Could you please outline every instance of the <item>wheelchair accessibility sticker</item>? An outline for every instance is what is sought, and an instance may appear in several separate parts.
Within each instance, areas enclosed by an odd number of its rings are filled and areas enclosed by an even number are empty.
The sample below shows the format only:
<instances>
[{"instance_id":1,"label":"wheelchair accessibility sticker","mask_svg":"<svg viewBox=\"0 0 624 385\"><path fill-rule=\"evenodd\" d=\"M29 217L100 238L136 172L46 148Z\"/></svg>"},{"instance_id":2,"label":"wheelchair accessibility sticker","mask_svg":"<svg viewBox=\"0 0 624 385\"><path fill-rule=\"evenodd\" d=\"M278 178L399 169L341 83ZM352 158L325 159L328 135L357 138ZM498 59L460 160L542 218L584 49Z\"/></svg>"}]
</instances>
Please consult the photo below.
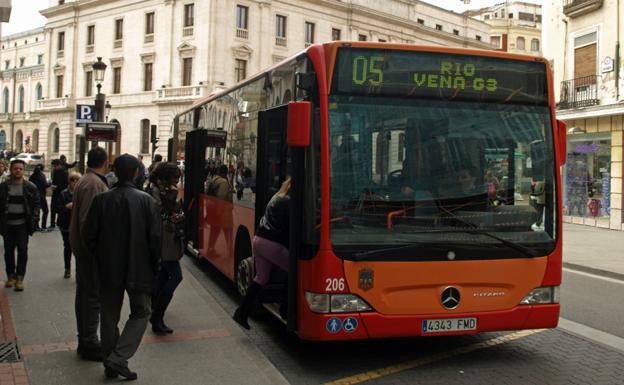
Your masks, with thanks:
<instances>
[{"instance_id":1,"label":"wheelchair accessibility sticker","mask_svg":"<svg viewBox=\"0 0 624 385\"><path fill-rule=\"evenodd\" d=\"M338 318L335 317L331 318L327 321L326 326L327 329L330 333L334 334L338 333L341 329L342 325L342 321Z\"/></svg>"},{"instance_id":2,"label":"wheelchair accessibility sticker","mask_svg":"<svg viewBox=\"0 0 624 385\"><path fill-rule=\"evenodd\" d=\"M357 328L358 327L358 323L356 319L351 317L345 319L343 325L343 329L346 333L350 333L354 332Z\"/></svg>"}]
</instances>

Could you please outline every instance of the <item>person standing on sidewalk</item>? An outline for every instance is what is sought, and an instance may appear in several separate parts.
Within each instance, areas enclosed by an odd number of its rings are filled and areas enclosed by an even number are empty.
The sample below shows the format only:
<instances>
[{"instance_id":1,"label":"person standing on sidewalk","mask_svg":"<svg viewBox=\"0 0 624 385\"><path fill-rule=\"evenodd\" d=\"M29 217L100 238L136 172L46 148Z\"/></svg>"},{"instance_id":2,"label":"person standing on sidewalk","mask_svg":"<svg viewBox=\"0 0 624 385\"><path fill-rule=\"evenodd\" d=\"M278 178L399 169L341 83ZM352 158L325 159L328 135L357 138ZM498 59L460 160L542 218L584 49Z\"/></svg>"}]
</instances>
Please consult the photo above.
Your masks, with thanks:
<instances>
[{"instance_id":1,"label":"person standing on sidewalk","mask_svg":"<svg viewBox=\"0 0 624 385\"><path fill-rule=\"evenodd\" d=\"M152 173L150 177L150 183L148 191L155 200L160 212L162 223L161 261L157 284L153 298L151 322L153 332L157 334L169 334L174 332L164 322L164 314L173 297L174 291L182 280L182 273L179 261L183 254L183 241L181 233L184 216L178 197L178 184L182 173L175 163L160 163Z\"/></svg>"},{"instance_id":2,"label":"person standing on sidewalk","mask_svg":"<svg viewBox=\"0 0 624 385\"><path fill-rule=\"evenodd\" d=\"M63 241L64 269L64 278L69 279L71 276L71 259L72 253L69 233L73 203L72 203L75 187L80 178L80 174L72 171L69 175L69 183L68 188L62 191L57 208L58 216L57 223L59 227Z\"/></svg>"},{"instance_id":3,"label":"person standing on sidewalk","mask_svg":"<svg viewBox=\"0 0 624 385\"><path fill-rule=\"evenodd\" d=\"M46 196L47 189L49 186L48 180L43 172L44 166L42 165L37 165L34 169L33 173L28 180L37 186L40 200L41 219L41 223L37 223L36 229L45 232L46 228L47 219L49 211Z\"/></svg>"},{"instance_id":4,"label":"person standing on sidewalk","mask_svg":"<svg viewBox=\"0 0 624 385\"><path fill-rule=\"evenodd\" d=\"M51 211L51 219L50 228L53 229L56 225L56 218L58 213L56 210L60 196L61 191L67 188L68 184L68 172L66 168L63 164L58 158L52 161L53 168L52 179L52 189L53 189L51 201L52 210Z\"/></svg>"},{"instance_id":5,"label":"person standing on sidewalk","mask_svg":"<svg viewBox=\"0 0 624 385\"><path fill-rule=\"evenodd\" d=\"M161 218L154 199L148 194L136 188L133 181L137 174L139 161L133 155L123 154L115 159L114 168L118 181L115 187L108 191L95 197L88 215L84 236L90 252L97 262L102 310L101 335L105 372L106 378L114 378L118 375L131 380L137 379L137 374L128 368L128 361L138 349L150 317L151 297L154 291L159 266L161 239ZM125 293L127 293L130 301L130 315L120 336L118 326Z\"/></svg>"},{"instance_id":6,"label":"person standing on sidewalk","mask_svg":"<svg viewBox=\"0 0 624 385\"><path fill-rule=\"evenodd\" d=\"M4 238L5 256L5 264L7 275L6 288L14 287L14 291L24 291L24 279L28 257L28 239L33 233L38 220L40 200L36 185L24 179L25 162L21 160L13 160L10 165L10 179L0 184L0 232ZM17 267L15 263L15 250L16 246L18 251Z\"/></svg>"},{"instance_id":7,"label":"person standing on sidewalk","mask_svg":"<svg viewBox=\"0 0 624 385\"><path fill-rule=\"evenodd\" d=\"M96 195L108 190L107 182L104 176L107 168L107 153L102 147L94 147L87 154L87 169L85 175L79 180L74 189L72 210L70 222L70 243L72 251L76 258L76 285L75 308L78 336L78 347L77 352L83 359L95 361L102 361L102 351L98 336L98 331L100 312L99 290L97 286L95 264L87 249L83 239L83 233L86 227L87 215L93 200Z\"/></svg>"}]
</instances>

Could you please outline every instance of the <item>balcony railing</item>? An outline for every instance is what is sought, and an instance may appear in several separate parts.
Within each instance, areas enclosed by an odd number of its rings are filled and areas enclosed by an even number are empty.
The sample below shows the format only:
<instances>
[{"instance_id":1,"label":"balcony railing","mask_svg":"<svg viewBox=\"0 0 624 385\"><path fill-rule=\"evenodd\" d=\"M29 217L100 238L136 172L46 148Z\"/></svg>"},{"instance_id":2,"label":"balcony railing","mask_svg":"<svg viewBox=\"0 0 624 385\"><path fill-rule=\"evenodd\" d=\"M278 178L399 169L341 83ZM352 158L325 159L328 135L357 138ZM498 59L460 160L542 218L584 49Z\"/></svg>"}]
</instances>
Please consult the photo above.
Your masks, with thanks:
<instances>
[{"instance_id":1,"label":"balcony railing","mask_svg":"<svg viewBox=\"0 0 624 385\"><path fill-rule=\"evenodd\" d=\"M188 26L183 28L183 35L184 37L193 36L194 32L194 27L192 26Z\"/></svg>"},{"instance_id":2,"label":"balcony railing","mask_svg":"<svg viewBox=\"0 0 624 385\"><path fill-rule=\"evenodd\" d=\"M154 42L154 34L146 34L144 37L144 43L150 43Z\"/></svg>"},{"instance_id":3,"label":"balcony railing","mask_svg":"<svg viewBox=\"0 0 624 385\"><path fill-rule=\"evenodd\" d=\"M122 48L123 44L123 40L119 39L121 40L115 40L114 43L114 48Z\"/></svg>"},{"instance_id":4,"label":"balcony railing","mask_svg":"<svg viewBox=\"0 0 624 385\"><path fill-rule=\"evenodd\" d=\"M557 107L560 109L583 108L599 104L598 93L598 75L591 75L589 76L581 77L561 82L561 88L560 101Z\"/></svg>"},{"instance_id":5,"label":"balcony railing","mask_svg":"<svg viewBox=\"0 0 624 385\"><path fill-rule=\"evenodd\" d=\"M603 4L603 0L563 0L563 10L564 14L570 17L574 17L582 15L593 11L600 8Z\"/></svg>"},{"instance_id":6,"label":"balcony railing","mask_svg":"<svg viewBox=\"0 0 624 385\"><path fill-rule=\"evenodd\" d=\"M275 45L277 46L286 47L287 45L287 41L286 37L275 37Z\"/></svg>"},{"instance_id":7,"label":"balcony railing","mask_svg":"<svg viewBox=\"0 0 624 385\"><path fill-rule=\"evenodd\" d=\"M192 86L178 87L164 88L158 89L155 102L158 103L174 101L187 100L191 100L199 98L205 96L206 92L205 93L206 87L202 85L198 86Z\"/></svg>"},{"instance_id":8,"label":"balcony railing","mask_svg":"<svg viewBox=\"0 0 624 385\"><path fill-rule=\"evenodd\" d=\"M70 102L69 98L55 98L53 99L42 99L36 101L36 111L45 110L64 109L70 107Z\"/></svg>"},{"instance_id":9,"label":"balcony railing","mask_svg":"<svg viewBox=\"0 0 624 385\"><path fill-rule=\"evenodd\" d=\"M87 45L86 48L86 53L93 53L94 51L94 45Z\"/></svg>"},{"instance_id":10,"label":"balcony railing","mask_svg":"<svg viewBox=\"0 0 624 385\"><path fill-rule=\"evenodd\" d=\"M247 29L237 28L236 33L236 37L242 39L248 39L249 33L249 32Z\"/></svg>"}]
</instances>

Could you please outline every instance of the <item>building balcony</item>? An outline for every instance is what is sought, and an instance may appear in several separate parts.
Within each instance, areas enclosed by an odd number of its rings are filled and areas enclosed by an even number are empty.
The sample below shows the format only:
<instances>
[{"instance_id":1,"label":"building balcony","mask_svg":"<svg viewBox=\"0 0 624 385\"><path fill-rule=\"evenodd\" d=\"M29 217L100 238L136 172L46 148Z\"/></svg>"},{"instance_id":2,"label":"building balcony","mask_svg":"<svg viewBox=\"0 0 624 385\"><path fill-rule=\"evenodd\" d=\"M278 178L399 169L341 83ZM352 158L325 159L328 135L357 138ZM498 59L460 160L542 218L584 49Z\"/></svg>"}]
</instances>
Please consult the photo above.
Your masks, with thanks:
<instances>
[{"instance_id":1,"label":"building balcony","mask_svg":"<svg viewBox=\"0 0 624 385\"><path fill-rule=\"evenodd\" d=\"M207 88L203 84L198 86L173 87L167 88L161 88L156 91L156 98L154 102L159 104L164 103L175 103L191 101L205 96Z\"/></svg>"},{"instance_id":2,"label":"building balcony","mask_svg":"<svg viewBox=\"0 0 624 385\"><path fill-rule=\"evenodd\" d=\"M241 28L237 28L236 31L236 37L238 38L247 40L249 37L249 31L246 29Z\"/></svg>"},{"instance_id":3,"label":"building balcony","mask_svg":"<svg viewBox=\"0 0 624 385\"><path fill-rule=\"evenodd\" d=\"M565 109L582 108L597 105L600 103L598 95L598 75L591 75L589 76L581 77L561 82L560 102L556 105L558 109Z\"/></svg>"},{"instance_id":4,"label":"building balcony","mask_svg":"<svg viewBox=\"0 0 624 385\"><path fill-rule=\"evenodd\" d=\"M600 8L603 4L603 0L563 0L563 12L566 16L571 17L576 17L591 12Z\"/></svg>"},{"instance_id":5,"label":"building balcony","mask_svg":"<svg viewBox=\"0 0 624 385\"><path fill-rule=\"evenodd\" d=\"M37 100L35 110L38 112L58 110L66 110L72 108L69 98L65 97L63 98L45 99Z\"/></svg>"},{"instance_id":6,"label":"building balcony","mask_svg":"<svg viewBox=\"0 0 624 385\"><path fill-rule=\"evenodd\" d=\"M282 37L276 36L275 39L275 44L276 46L285 47L287 46L287 39L286 37Z\"/></svg>"},{"instance_id":7,"label":"building balcony","mask_svg":"<svg viewBox=\"0 0 624 385\"><path fill-rule=\"evenodd\" d=\"M188 37L193 36L194 32L194 27L192 26L188 26L183 28L183 37Z\"/></svg>"}]
</instances>

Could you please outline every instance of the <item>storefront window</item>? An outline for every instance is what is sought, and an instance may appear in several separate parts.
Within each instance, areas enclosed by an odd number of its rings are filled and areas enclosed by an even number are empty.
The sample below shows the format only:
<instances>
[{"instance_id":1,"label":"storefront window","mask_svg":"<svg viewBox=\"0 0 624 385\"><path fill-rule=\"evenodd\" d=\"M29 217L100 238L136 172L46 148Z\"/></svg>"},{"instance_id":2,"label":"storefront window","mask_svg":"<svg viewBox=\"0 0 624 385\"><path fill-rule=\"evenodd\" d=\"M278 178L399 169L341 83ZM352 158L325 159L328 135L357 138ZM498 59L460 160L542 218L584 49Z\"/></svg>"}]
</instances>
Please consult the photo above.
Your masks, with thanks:
<instances>
[{"instance_id":1,"label":"storefront window","mask_svg":"<svg viewBox=\"0 0 624 385\"><path fill-rule=\"evenodd\" d=\"M611 189L610 182L611 142L609 134L600 136L590 135L576 135L569 139L568 146L567 162L565 167L564 180L565 189L564 196L564 215L591 218L606 217L610 216L610 193Z\"/></svg>"}]
</instances>

